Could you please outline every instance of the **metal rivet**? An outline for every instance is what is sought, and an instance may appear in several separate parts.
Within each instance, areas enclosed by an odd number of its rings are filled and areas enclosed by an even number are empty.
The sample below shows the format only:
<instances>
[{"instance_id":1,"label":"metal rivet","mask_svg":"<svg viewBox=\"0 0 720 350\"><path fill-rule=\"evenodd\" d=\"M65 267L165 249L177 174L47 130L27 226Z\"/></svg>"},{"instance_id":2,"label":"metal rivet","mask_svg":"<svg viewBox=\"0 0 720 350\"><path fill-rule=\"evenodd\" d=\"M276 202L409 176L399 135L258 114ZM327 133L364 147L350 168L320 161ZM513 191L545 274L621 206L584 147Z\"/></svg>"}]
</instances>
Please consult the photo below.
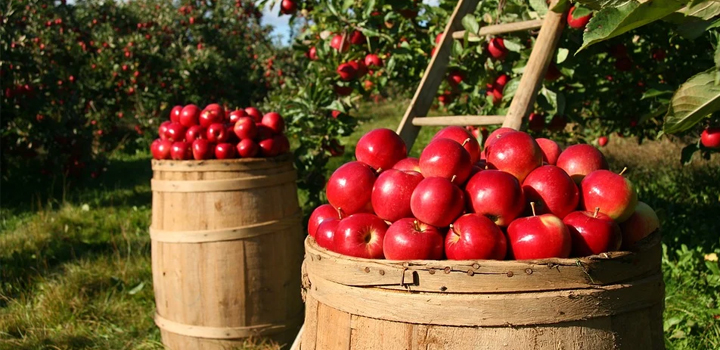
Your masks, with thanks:
<instances>
[{"instance_id":1,"label":"metal rivet","mask_svg":"<svg viewBox=\"0 0 720 350\"><path fill-rule=\"evenodd\" d=\"M440 291L446 291L447 289L447 287L443 286L441 288L440 286Z\"/></svg>"},{"instance_id":2,"label":"metal rivet","mask_svg":"<svg viewBox=\"0 0 720 350\"><path fill-rule=\"evenodd\" d=\"M365 273L369 273L370 272L370 268L369 267L365 267L364 270Z\"/></svg>"},{"instance_id":3,"label":"metal rivet","mask_svg":"<svg viewBox=\"0 0 720 350\"><path fill-rule=\"evenodd\" d=\"M435 274L435 270L432 268L431 268L428 270L429 274L433 275Z\"/></svg>"},{"instance_id":4,"label":"metal rivet","mask_svg":"<svg viewBox=\"0 0 720 350\"><path fill-rule=\"evenodd\" d=\"M385 271L384 270L380 270L379 273L381 275L385 275Z\"/></svg>"},{"instance_id":5,"label":"metal rivet","mask_svg":"<svg viewBox=\"0 0 720 350\"><path fill-rule=\"evenodd\" d=\"M449 267L445 267L444 270L445 273L448 274L451 272L451 268L448 266Z\"/></svg>"},{"instance_id":6,"label":"metal rivet","mask_svg":"<svg viewBox=\"0 0 720 350\"><path fill-rule=\"evenodd\" d=\"M468 276L473 276L474 274L473 270L468 270L467 273Z\"/></svg>"},{"instance_id":7,"label":"metal rivet","mask_svg":"<svg viewBox=\"0 0 720 350\"><path fill-rule=\"evenodd\" d=\"M477 263L475 263L471 266L475 269L481 268L479 267L481 266Z\"/></svg>"},{"instance_id":8,"label":"metal rivet","mask_svg":"<svg viewBox=\"0 0 720 350\"><path fill-rule=\"evenodd\" d=\"M510 271L508 272L507 273L507 277L513 277L514 275L515 274L511 271Z\"/></svg>"},{"instance_id":9,"label":"metal rivet","mask_svg":"<svg viewBox=\"0 0 720 350\"><path fill-rule=\"evenodd\" d=\"M533 270L529 268L527 268L526 270L525 268L525 272L527 275L531 275L533 272Z\"/></svg>"}]
</instances>

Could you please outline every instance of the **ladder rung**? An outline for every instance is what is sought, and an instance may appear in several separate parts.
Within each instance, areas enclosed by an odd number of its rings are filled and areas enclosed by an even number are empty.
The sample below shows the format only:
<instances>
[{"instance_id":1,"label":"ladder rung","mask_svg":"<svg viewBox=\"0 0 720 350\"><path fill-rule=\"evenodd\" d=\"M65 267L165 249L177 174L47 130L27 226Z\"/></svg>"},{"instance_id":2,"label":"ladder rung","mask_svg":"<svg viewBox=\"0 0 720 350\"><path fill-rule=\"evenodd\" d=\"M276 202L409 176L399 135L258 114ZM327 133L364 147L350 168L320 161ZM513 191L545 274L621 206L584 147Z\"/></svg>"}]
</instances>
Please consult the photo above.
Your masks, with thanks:
<instances>
[{"instance_id":1,"label":"ladder rung","mask_svg":"<svg viewBox=\"0 0 720 350\"><path fill-rule=\"evenodd\" d=\"M476 35L470 32L470 36L477 36L494 35L513 32L536 29L540 28L543 22L542 18L537 20L533 20L502 24L485 26L480 28L479 33ZM453 38L458 39L463 39L466 31L457 31L452 34Z\"/></svg>"},{"instance_id":2,"label":"ladder rung","mask_svg":"<svg viewBox=\"0 0 720 350\"><path fill-rule=\"evenodd\" d=\"M501 124L505 121L505 116L441 116L439 117L416 117L412 119L412 124L416 126L466 126L470 125L474 126L481 125L494 125Z\"/></svg>"}]
</instances>

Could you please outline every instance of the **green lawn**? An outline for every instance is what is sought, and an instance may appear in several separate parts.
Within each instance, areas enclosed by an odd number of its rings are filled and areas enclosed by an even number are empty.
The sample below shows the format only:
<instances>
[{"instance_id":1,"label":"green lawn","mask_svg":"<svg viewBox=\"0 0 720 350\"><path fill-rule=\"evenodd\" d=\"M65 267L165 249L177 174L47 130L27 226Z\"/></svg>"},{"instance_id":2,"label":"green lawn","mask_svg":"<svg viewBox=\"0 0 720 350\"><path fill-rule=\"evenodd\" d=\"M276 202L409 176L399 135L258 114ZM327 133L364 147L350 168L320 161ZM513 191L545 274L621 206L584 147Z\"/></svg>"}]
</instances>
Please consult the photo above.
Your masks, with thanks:
<instances>
[{"instance_id":1,"label":"green lawn","mask_svg":"<svg viewBox=\"0 0 720 350\"><path fill-rule=\"evenodd\" d=\"M66 191L62 185L39 181L27 184L3 180L0 232L0 349L162 349L159 334L152 321L153 303L148 227L150 220L150 169L147 155L113 157L104 176ZM663 263L666 286L666 310L665 321L668 349L720 349L720 273L717 262L706 261L711 253L720 253L720 160L717 156L710 162L697 160L693 165L682 167L679 163L680 146L664 141L637 146L634 141L614 138L605 150L614 170L629 166L628 175L638 187L640 198L656 209L662 221L664 238L667 248ZM329 166L329 171L352 157L354 144L365 131L379 126L395 129L407 103L403 102L363 106L358 114L361 122L357 132L342 141L347 145L345 156L333 159ZM412 153L416 154L438 128L424 128Z\"/></svg>"}]
</instances>

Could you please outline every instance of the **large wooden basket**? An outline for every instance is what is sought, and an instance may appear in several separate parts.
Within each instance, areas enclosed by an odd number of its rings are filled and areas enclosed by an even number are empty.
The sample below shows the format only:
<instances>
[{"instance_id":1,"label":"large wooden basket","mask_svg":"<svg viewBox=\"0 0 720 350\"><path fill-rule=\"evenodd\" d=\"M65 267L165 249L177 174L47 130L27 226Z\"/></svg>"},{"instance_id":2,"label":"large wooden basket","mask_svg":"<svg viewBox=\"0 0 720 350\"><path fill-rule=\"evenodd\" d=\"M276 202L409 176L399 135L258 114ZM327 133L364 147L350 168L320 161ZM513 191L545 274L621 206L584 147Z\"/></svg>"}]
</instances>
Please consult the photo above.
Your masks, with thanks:
<instances>
[{"instance_id":1,"label":"large wooden basket","mask_svg":"<svg viewBox=\"0 0 720 350\"><path fill-rule=\"evenodd\" d=\"M293 339L301 324L303 307L300 292L300 273L303 234L295 184L296 173L289 155L275 158L193 161L153 160L153 195L151 236L152 240L152 267L157 312L155 320L161 330L163 342L169 349L225 349L237 346L249 337L266 337L286 344Z\"/></svg>"},{"instance_id":2,"label":"large wooden basket","mask_svg":"<svg viewBox=\"0 0 720 350\"><path fill-rule=\"evenodd\" d=\"M306 314L301 346L302 350L383 349L452 349L456 350L535 349L597 350L618 349L664 349L662 322L664 286L660 270L661 250L659 233L655 233L643 241L637 252L614 252L582 258L523 261L409 261L405 262L354 258L337 254L320 247L310 237L305 241L306 255L303 267L303 280L306 302Z\"/></svg>"}]
</instances>

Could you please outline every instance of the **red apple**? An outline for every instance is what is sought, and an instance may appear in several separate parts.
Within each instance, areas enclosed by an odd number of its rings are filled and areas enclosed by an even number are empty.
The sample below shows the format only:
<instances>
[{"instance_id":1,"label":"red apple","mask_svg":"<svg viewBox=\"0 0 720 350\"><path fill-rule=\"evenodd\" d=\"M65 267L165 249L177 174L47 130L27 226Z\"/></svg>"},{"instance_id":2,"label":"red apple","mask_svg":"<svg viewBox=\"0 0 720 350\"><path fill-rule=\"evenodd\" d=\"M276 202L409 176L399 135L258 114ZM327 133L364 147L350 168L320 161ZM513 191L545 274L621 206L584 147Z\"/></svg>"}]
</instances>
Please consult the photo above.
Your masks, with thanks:
<instances>
[{"instance_id":1,"label":"red apple","mask_svg":"<svg viewBox=\"0 0 720 350\"><path fill-rule=\"evenodd\" d=\"M317 228L314 238L319 246L332 251L335 251L334 240L334 236L338 226L341 220L334 218L328 218L321 223Z\"/></svg>"},{"instance_id":2,"label":"red apple","mask_svg":"<svg viewBox=\"0 0 720 350\"><path fill-rule=\"evenodd\" d=\"M505 236L498 226L485 216L474 214L465 214L457 219L450 227L445 239L445 250L448 260L467 260L486 259L503 260L507 253L507 240Z\"/></svg>"},{"instance_id":3,"label":"red apple","mask_svg":"<svg viewBox=\"0 0 720 350\"><path fill-rule=\"evenodd\" d=\"M290 15L294 14L297 10L297 4L295 1L291 0L282 0L281 2L280 9L280 13L282 14L286 14Z\"/></svg>"},{"instance_id":4,"label":"red apple","mask_svg":"<svg viewBox=\"0 0 720 350\"><path fill-rule=\"evenodd\" d=\"M542 166L542 151L535 140L530 136L523 132L512 132L504 135L491 145L487 158L488 167L504 171L509 173L516 177L521 183L529 173L536 168Z\"/></svg>"},{"instance_id":5,"label":"red apple","mask_svg":"<svg viewBox=\"0 0 720 350\"><path fill-rule=\"evenodd\" d=\"M497 77L492 86L493 86L494 91L495 90L503 91L505 86L510 79L508 75L504 74L501 74L501 75Z\"/></svg>"},{"instance_id":6,"label":"red apple","mask_svg":"<svg viewBox=\"0 0 720 350\"><path fill-rule=\"evenodd\" d=\"M419 161L417 158L409 157L400 160L391 168L394 169L406 172L416 172L421 175L421 170L419 166Z\"/></svg>"},{"instance_id":7,"label":"red apple","mask_svg":"<svg viewBox=\"0 0 720 350\"><path fill-rule=\"evenodd\" d=\"M578 144L567 147L558 158L556 165L565 171L575 182L579 184L585 176L597 170L604 169L608 169L608 164L605 158L601 152L593 146L585 144Z\"/></svg>"},{"instance_id":8,"label":"red apple","mask_svg":"<svg viewBox=\"0 0 720 350\"><path fill-rule=\"evenodd\" d=\"M282 117L279 113L275 112L271 112L265 114L262 119L261 123L266 126L272 130L274 134L282 134L284 130L285 126L284 121Z\"/></svg>"},{"instance_id":9,"label":"red apple","mask_svg":"<svg viewBox=\"0 0 720 350\"><path fill-rule=\"evenodd\" d=\"M477 214L486 216L497 225L504 227L508 225L522 213L525 207L525 198L518 180L513 176L507 173L497 170L484 170L471 177L465 188L465 193L467 197L469 210Z\"/></svg>"},{"instance_id":10,"label":"red apple","mask_svg":"<svg viewBox=\"0 0 720 350\"><path fill-rule=\"evenodd\" d=\"M248 117L247 113L242 109L237 109L233 111L232 111L227 115L228 119L228 122L232 124L236 124L239 119L243 117Z\"/></svg>"},{"instance_id":11,"label":"red apple","mask_svg":"<svg viewBox=\"0 0 720 350\"><path fill-rule=\"evenodd\" d=\"M191 146L193 159L200 160L210 159L214 156L215 145L211 143L204 139L197 139L193 141Z\"/></svg>"},{"instance_id":12,"label":"red apple","mask_svg":"<svg viewBox=\"0 0 720 350\"><path fill-rule=\"evenodd\" d=\"M530 113L529 117L528 118L528 129L535 132L541 132L545 127L545 121L546 117L544 114L536 113Z\"/></svg>"},{"instance_id":13,"label":"red apple","mask_svg":"<svg viewBox=\"0 0 720 350\"><path fill-rule=\"evenodd\" d=\"M327 184L326 191L327 198L330 204L345 215L349 215L361 212L373 212L371 198L373 186L376 179L375 172L372 168L362 162L354 161L340 166L330 177Z\"/></svg>"},{"instance_id":14,"label":"red apple","mask_svg":"<svg viewBox=\"0 0 720 350\"><path fill-rule=\"evenodd\" d=\"M330 46L336 50L344 53L345 52L349 49L349 44L346 38L344 41L342 35L336 35L332 37Z\"/></svg>"},{"instance_id":15,"label":"red apple","mask_svg":"<svg viewBox=\"0 0 720 350\"><path fill-rule=\"evenodd\" d=\"M559 132L564 130L567 124L567 119L562 115L555 115L553 117L548 125L548 130L552 131L553 132Z\"/></svg>"},{"instance_id":16,"label":"red apple","mask_svg":"<svg viewBox=\"0 0 720 350\"><path fill-rule=\"evenodd\" d=\"M598 145L601 147L603 147L607 145L608 141L609 140L607 136L602 136L598 138Z\"/></svg>"},{"instance_id":17,"label":"red apple","mask_svg":"<svg viewBox=\"0 0 720 350\"><path fill-rule=\"evenodd\" d=\"M438 229L430 225L425 224L413 218L404 218L393 223L388 229L384 237L383 248L385 258L389 260L439 260L443 258L444 240L443 236Z\"/></svg>"},{"instance_id":18,"label":"red apple","mask_svg":"<svg viewBox=\"0 0 720 350\"><path fill-rule=\"evenodd\" d=\"M510 128L504 127L502 127L495 130L491 133L488 136L485 140L484 145L484 150L487 155L488 152L490 147L499 139L503 136L510 133L517 132L517 130Z\"/></svg>"},{"instance_id":19,"label":"red apple","mask_svg":"<svg viewBox=\"0 0 720 350\"><path fill-rule=\"evenodd\" d=\"M288 138L283 134L279 134L281 135L276 135L273 137L278 146L278 155L283 154L284 154L290 151L290 144Z\"/></svg>"},{"instance_id":20,"label":"red apple","mask_svg":"<svg viewBox=\"0 0 720 350\"><path fill-rule=\"evenodd\" d=\"M453 70L448 73L448 78L447 76L448 83L452 86L457 86L464 80L465 76L463 72L458 70Z\"/></svg>"},{"instance_id":21,"label":"red apple","mask_svg":"<svg viewBox=\"0 0 720 350\"><path fill-rule=\"evenodd\" d=\"M161 140L167 140L167 129L169 125L173 123L174 122L166 121L162 123L161 123L159 127L158 128L158 135ZM177 123L178 125L180 124L178 123Z\"/></svg>"},{"instance_id":22,"label":"red apple","mask_svg":"<svg viewBox=\"0 0 720 350\"><path fill-rule=\"evenodd\" d=\"M660 224L658 216L652 208L644 202L638 201L633 213L628 219L620 224L620 226L622 233L622 245L623 249L630 249L638 242L660 228Z\"/></svg>"},{"instance_id":23,"label":"red apple","mask_svg":"<svg viewBox=\"0 0 720 350\"><path fill-rule=\"evenodd\" d=\"M412 217L412 212L410 206L410 202L413 191L424 178L418 173L414 172L405 172L393 169L389 169L381 173L375 182L373 189L371 198L372 206L377 216L388 221L393 222L403 218Z\"/></svg>"},{"instance_id":24,"label":"red apple","mask_svg":"<svg viewBox=\"0 0 720 350\"><path fill-rule=\"evenodd\" d=\"M180 114L179 123L186 127L189 127L194 125L198 125L199 121L200 109L194 104L184 106Z\"/></svg>"},{"instance_id":25,"label":"red apple","mask_svg":"<svg viewBox=\"0 0 720 350\"><path fill-rule=\"evenodd\" d=\"M237 154L242 158L248 158L255 157L259 152L259 148L258 144L251 139L242 139L237 145Z\"/></svg>"},{"instance_id":26,"label":"red apple","mask_svg":"<svg viewBox=\"0 0 720 350\"><path fill-rule=\"evenodd\" d=\"M638 201L636 192L632 183L621 175L616 174L608 170L597 170L584 177L580 185L581 195L581 204L584 209L588 211L599 207L600 212L607 215L617 222L621 223L629 218L634 212Z\"/></svg>"},{"instance_id":27,"label":"red apple","mask_svg":"<svg viewBox=\"0 0 720 350\"><path fill-rule=\"evenodd\" d=\"M168 140L155 140L151 146L151 149L154 159L162 160L165 159L170 159L170 153L172 146L172 142Z\"/></svg>"},{"instance_id":28,"label":"red apple","mask_svg":"<svg viewBox=\"0 0 720 350\"><path fill-rule=\"evenodd\" d=\"M244 109L244 110L247 115L253 119L256 123L260 123L262 119L262 115L260 111L257 108L253 107L248 107Z\"/></svg>"},{"instance_id":29,"label":"red apple","mask_svg":"<svg viewBox=\"0 0 720 350\"><path fill-rule=\"evenodd\" d=\"M357 30L354 30L350 35L350 42L354 45L362 45L366 43L366 39L362 32Z\"/></svg>"},{"instance_id":30,"label":"red apple","mask_svg":"<svg viewBox=\"0 0 720 350\"><path fill-rule=\"evenodd\" d=\"M342 81L349 81L355 78L357 73L356 69L351 65L348 63L343 63L338 66L336 71Z\"/></svg>"},{"instance_id":31,"label":"red apple","mask_svg":"<svg viewBox=\"0 0 720 350\"><path fill-rule=\"evenodd\" d=\"M593 212L587 211L576 211L569 214L562 220L568 228L571 235L572 247L572 256L581 257L592 255L596 255L604 252L615 251L620 248L622 241L622 234L619 225L605 214L599 213L597 210Z\"/></svg>"},{"instance_id":32,"label":"red apple","mask_svg":"<svg viewBox=\"0 0 720 350\"><path fill-rule=\"evenodd\" d=\"M274 132L269 127L265 125L260 123L256 123L257 134L254 138L254 140L259 142L260 141L266 140L271 138L274 136Z\"/></svg>"},{"instance_id":33,"label":"red apple","mask_svg":"<svg viewBox=\"0 0 720 350\"><path fill-rule=\"evenodd\" d=\"M491 39L488 45L488 51L491 57L502 60L507 56L508 50L504 44L504 40L498 37Z\"/></svg>"},{"instance_id":34,"label":"red apple","mask_svg":"<svg viewBox=\"0 0 720 350\"><path fill-rule=\"evenodd\" d=\"M355 257L373 259L381 259L384 257L383 250L383 242L388 226L383 220L372 214L364 213L357 213L349 216L341 220L335 231L333 242L335 248L335 252L346 255Z\"/></svg>"},{"instance_id":35,"label":"red apple","mask_svg":"<svg viewBox=\"0 0 720 350\"><path fill-rule=\"evenodd\" d=\"M206 107L200 114L199 119L199 124L205 128L209 127L211 124L218 123L225 123L225 113L224 109L217 104L211 104Z\"/></svg>"},{"instance_id":36,"label":"red apple","mask_svg":"<svg viewBox=\"0 0 720 350\"><path fill-rule=\"evenodd\" d=\"M187 160L192 159L192 155L191 144L187 142L173 142L170 152L171 159L176 160Z\"/></svg>"},{"instance_id":37,"label":"red apple","mask_svg":"<svg viewBox=\"0 0 720 350\"><path fill-rule=\"evenodd\" d=\"M549 139L545 138L537 138L535 140L540 148L543 154L543 161L550 165L556 165L558 158L562 151L559 145L555 142Z\"/></svg>"},{"instance_id":38,"label":"red apple","mask_svg":"<svg viewBox=\"0 0 720 350\"><path fill-rule=\"evenodd\" d=\"M235 148L232 144L228 143L218 143L215 147L215 157L218 159L230 159L235 158Z\"/></svg>"},{"instance_id":39,"label":"red apple","mask_svg":"<svg viewBox=\"0 0 720 350\"><path fill-rule=\"evenodd\" d=\"M480 158L480 145L476 138L464 128L459 126L450 126L441 130L435 134L432 140L443 138L450 139L462 145L469 154L471 163L476 163Z\"/></svg>"},{"instance_id":40,"label":"red apple","mask_svg":"<svg viewBox=\"0 0 720 350\"><path fill-rule=\"evenodd\" d=\"M570 27L576 29L584 29L590 20L592 14L588 14L584 16L580 17L575 17L574 18L573 13L575 10L575 6L572 6L569 11L567 17L567 22Z\"/></svg>"},{"instance_id":41,"label":"red apple","mask_svg":"<svg viewBox=\"0 0 720 350\"><path fill-rule=\"evenodd\" d=\"M704 130L701 134L701 142L704 147L709 148L715 149L720 148L720 127L712 127Z\"/></svg>"},{"instance_id":42,"label":"red apple","mask_svg":"<svg viewBox=\"0 0 720 350\"><path fill-rule=\"evenodd\" d=\"M240 117L235 124L233 130L234 134L241 140L245 140L246 139L250 140L254 139L257 135L258 131L256 124L251 117Z\"/></svg>"},{"instance_id":43,"label":"red apple","mask_svg":"<svg viewBox=\"0 0 720 350\"><path fill-rule=\"evenodd\" d=\"M173 107L170 113L170 121L175 123L179 123L180 121L180 117L183 106L177 105Z\"/></svg>"},{"instance_id":44,"label":"red apple","mask_svg":"<svg viewBox=\"0 0 720 350\"><path fill-rule=\"evenodd\" d=\"M364 60L365 65L369 68L378 68L383 66L383 63L379 56L375 54L367 54Z\"/></svg>"},{"instance_id":45,"label":"red apple","mask_svg":"<svg viewBox=\"0 0 720 350\"><path fill-rule=\"evenodd\" d=\"M355 72L355 77L359 79L363 77L367 74L368 70L363 60L356 60L352 61L349 61L348 64L354 68L356 73Z\"/></svg>"},{"instance_id":46,"label":"red apple","mask_svg":"<svg viewBox=\"0 0 720 350\"><path fill-rule=\"evenodd\" d=\"M579 202L579 191L577 187L570 177L561 169L552 165L546 165L533 170L525 179L522 184L522 189L527 201L535 203L537 214L543 214L550 213L562 219L568 214L576 209Z\"/></svg>"},{"instance_id":47,"label":"red apple","mask_svg":"<svg viewBox=\"0 0 720 350\"><path fill-rule=\"evenodd\" d=\"M337 211L332 205L328 204L324 204L317 207L311 214L308 223L308 235L315 237L315 234L320 224L324 221L328 219L335 219L337 220L342 219Z\"/></svg>"},{"instance_id":48,"label":"red apple","mask_svg":"<svg viewBox=\"0 0 720 350\"><path fill-rule=\"evenodd\" d=\"M172 123L166 126L165 139L169 141L176 142L183 141L186 135L186 127L180 124L176 123Z\"/></svg>"},{"instance_id":49,"label":"red apple","mask_svg":"<svg viewBox=\"0 0 720 350\"><path fill-rule=\"evenodd\" d=\"M273 137L266 139L259 142L258 143L260 155L263 157L274 157L280 154L280 146L277 139Z\"/></svg>"},{"instance_id":50,"label":"red apple","mask_svg":"<svg viewBox=\"0 0 720 350\"><path fill-rule=\"evenodd\" d=\"M190 143L191 143L198 139L205 139L206 137L206 132L207 132L205 128L198 125L194 125L187 129L187 130L185 134L185 140Z\"/></svg>"},{"instance_id":51,"label":"red apple","mask_svg":"<svg viewBox=\"0 0 720 350\"><path fill-rule=\"evenodd\" d=\"M209 142L218 143L218 144L222 143L226 143L229 139L228 131L224 124L220 123L215 123L210 125L207 129L206 133L206 137Z\"/></svg>"},{"instance_id":52,"label":"red apple","mask_svg":"<svg viewBox=\"0 0 720 350\"><path fill-rule=\"evenodd\" d=\"M447 179L439 177L429 177L421 181L414 190L411 199L411 210L415 218L425 223L438 227L448 227L455 219L461 215L464 209L464 196L462 190Z\"/></svg>"},{"instance_id":53,"label":"red apple","mask_svg":"<svg viewBox=\"0 0 720 350\"><path fill-rule=\"evenodd\" d=\"M240 140L236 135L234 132L234 125L230 124L224 124L226 128L226 134L228 137L226 143L228 143L237 144Z\"/></svg>"},{"instance_id":54,"label":"red apple","mask_svg":"<svg viewBox=\"0 0 720 350\"><path fill-rule=\"evenodd\" d=\"M513 221L508 227L507 232L510 256L517 260L556 258L566 258L570 256L572 245L571 240L571 236L568 229L561 219L551 214L520 218Z\"/></svg>"},{"instance_id":55,"label":"red apple","mask_svg":"<svg viewBox=\"0 0 720 350\"><path fill-rule=\"evenodd\" d=\"M463 184L469 176L472 166L470 159L470 155L461 144L449 139L439 138L430 142L422 152L419 161L421 172L425 177L441 177L449 180L456 184Z\"/></svg>"},{"instance_id":56,"label":"red apple","mask_svg":"<svg viewBox=\"0 0 720 350\"><path fill-rule=\"evenodd\" d=\"M372 130L361 137L356 146L355 155L358 161L362 162L379 171L390 169L399 161L407 157L407 150L404 142L395 132L389 129L381 129Z\"/></svg>"}]
</instances>

